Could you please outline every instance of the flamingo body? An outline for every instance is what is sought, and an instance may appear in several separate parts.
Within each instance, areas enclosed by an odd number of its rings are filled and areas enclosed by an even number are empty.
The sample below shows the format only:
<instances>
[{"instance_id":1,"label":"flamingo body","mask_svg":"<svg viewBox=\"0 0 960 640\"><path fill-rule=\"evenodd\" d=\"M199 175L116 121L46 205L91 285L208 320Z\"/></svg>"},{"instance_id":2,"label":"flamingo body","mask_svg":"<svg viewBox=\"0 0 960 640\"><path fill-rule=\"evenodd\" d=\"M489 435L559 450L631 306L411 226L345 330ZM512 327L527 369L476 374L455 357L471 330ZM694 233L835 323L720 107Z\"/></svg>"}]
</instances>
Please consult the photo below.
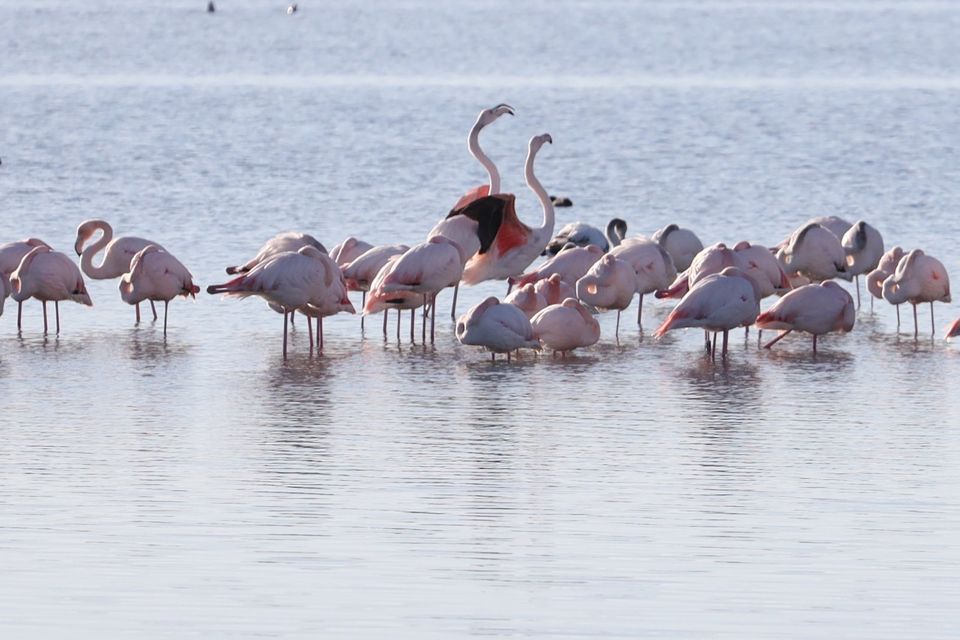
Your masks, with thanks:
<instances>
[{"instance_id":1,"label":"flamingo body","mask_svg":"<svg viewBox=\"0 0 960 640\"><path fill-rule=\"evenodd\" d=\"M371 244L350 236L334 247L329 254L339 267L343 267L351 262L369 250L373 248Z\"/></svg>"},{"instance_id":2,"label":"flamingo body","mask_svg":"<svg viewBox=\"0 0 960 640\"><path fill-rule=\"evenodd\" d=\"M702 243L693 231L682 228L675 224L670 224L657 231L651 236L651 240L660 244L670 255L677 270L682 271L688 268L697 254L704 248Z\"/></svg>"},{"instance_id":3,"label":"flamingo body","mask_svg":"<svg viewBox=\"0 0 960 640\"><path fill-rule=\"evenodd\" d=\"M779 250L777 256L787 273L798 273L816 282L827 280L838 277L848 280L852 278L846 267L846 255L840 243L840 239L825 227L815 223L809 223L792 234L786 246Z\"/></svg>"},{"instance_id":4,"label":"flamingo body","mask_svg":"<svg viewBox=\"0 0 960 640\"><path fill-rule=\"evenodd\" d=\"M513 305L521 309L528 318L530 318L549 304L542 293L538 292L533 284L528 284L516 289L504 299L503 303Z\"/></svg>"},{"instance_id":5,"label":"flamingo body","mask_svg":"<svg viewBox=\"0 0 960 640\"><path fill-rule=\"evenodd\" d=\"M304 247L309 246L315 247L319 251L326 254L327 252L324 246L311 235L298 232L283 232L268 240L260 249L256 255L245 263L237 266L227 267L226 272L230 274L246 273L253 269L256 265L280 253L295 252Z\"/></svg>"},{"instance_id":6,"label":"flamingo body","mask_svg":"<svg viewBox=\"0 0 960 640\"><path fill-rule=\"evenodd\" d=\"M752 324L760 312L760 293L756 282L736 267L727 267L718 274L709 275L692 287L653 335L660 337L672 329L690 327L700 327L710 331L728 331L734 328Z\"/></svg>"},{"instance_id":7,"label":"flamingo body","mask_svg":"<svg viewBox=\"0 0 960 640\"><path fill-rule=\"evenodd\" d=\"M459 318L456 328L457 339L463 344L481 346L494 353L506 353L521 348L540 349L540 343L534 336L531 323L523 311L511 304L502 304L494 296L487 299L471 308L468 312Z\"/></svg>"},{"instance_id":8,"label":"flamingo body","mask_svg":"<svg viewBox=\"0 0 960 640\"><path fill-rule=\"evenodd\" d=\"M369 291L372 283L376 276L391 257L401 255L409 250L409 246L401 244L394 245L382 245L371 248L347 264L341 267L348 289L354 291Z\"/></svg>"},{"instance_id":9,"label":"flamingo body","mask_svg":"<svg viewBox=\"0 0 960 640\"><path fill-rule=\"evenodd\" d=\"M576 283L576 297L581 301L598 309L605 310L615 309L621 311L629 306L636 291L636 274L632 266L628 263L611 254L606 254L589 269Z\"/></svg>"},{"instance_id":10,"label":"flamingo body","mask_svg":"<svg viewBox=\"0 0 960 640\"><path fill-rule=\"evenodd\" d=\"M600 338L600 327L598 322L582 304L573 298L567 298L562 303L550 305L536 314L530 321L535 335L539 340L543 347L556 351L565 352L576 348L594 345Z\"/></svg>"},{"instance_id":11,"label":"flamingo body","mask_svg":"<svg viewBox=\"0 0 960 640\"><path fill-rule=\"evenodd\" d=\"M779 299L772 307L758 316L755 325L762 329L778 329L787 332L795 330L806 332L814 335L814 351L816 347L816 337L830 332L849 332L854 326L856 315L854 301L850 294L833 281L826 281L819 284L808 284L792 290ZM766 346L771 346L779 337Z\"/></svg>"},{"instance_id":12,"label":"flamingo body","mask_svg":"<svg viewBox=\"0 0 960 640\"><path fill-rule=\"evenodd\" d=\"M533 283L555 274L559 275L561 279L569 283L576 283L604 254L600 247L593 245L589 245L581 247L571 245L546 260L533 271L523 275L516 279L511 279L512 283L522 285Z\"/></svg>"}]
</instances>

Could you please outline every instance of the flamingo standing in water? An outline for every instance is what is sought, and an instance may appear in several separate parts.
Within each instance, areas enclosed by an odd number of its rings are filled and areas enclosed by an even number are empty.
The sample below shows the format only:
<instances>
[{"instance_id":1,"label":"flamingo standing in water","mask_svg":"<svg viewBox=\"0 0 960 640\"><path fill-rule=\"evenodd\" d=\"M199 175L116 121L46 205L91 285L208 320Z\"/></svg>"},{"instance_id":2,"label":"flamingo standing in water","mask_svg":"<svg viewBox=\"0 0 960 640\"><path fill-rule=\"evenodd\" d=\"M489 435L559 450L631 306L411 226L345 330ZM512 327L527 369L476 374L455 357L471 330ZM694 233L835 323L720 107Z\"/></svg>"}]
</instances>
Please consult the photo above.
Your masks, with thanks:
<instances>
[{"instance_id":1,"label":"flamingo standing in water","mask_svg":"<svg viewBox=\"0 0 960 640\"><path fill-rule=\"evenodd\" d=\"M110 279L117 278L130 271L131 262L136 254L150 244L163 248L159 243L138 237L126 236L114 239L112 227L105 220L91 219L79 224L74 248L80 259L80 267L84 274L93 279ZM100 266L94 265L93 259L100 251L105 251ZM87 241L95 235L98 230L102 233L99 239L86 246ZM137 324L141 319L139 303L134 305ZM152 299L150 303L154 320L159 319Z\"/></svg>"},{"instance_id":2,"label":"flamingo standing in water","mask_svg":"<svg viewBox=\"0 0 960 640\"><path fill-rule=\"evenodd\" d=\"M169 301L178 295L194 297L201 290L193 282L192 276L185 266L172 255L155 245L149 245L136 254L131 262L130 271L121 277L119 288L123 301L133 305L145 300L164 302L164 323L163 334L166 338Z\"/></svg>"},{"instance_id":3,"label":"flamingo standing in water","mask_svg":"<svg viewBox=\"0 0 960 640\"><path fill-rule=\"evenodd\" d=\"M572 349L593 345L600 339L600 325L582 303L572 298L567 298L562 303L550 305L536 314L530 321L534 334L543 346L553 351L565 354Z\"/></svg>"},{"instance_id":4,"label":"flamingo standing in water","mask_svg":"<svg viewBox=\"0 0 960 640\"><path fill-rule=\"evenodd\" d=\"M934 257L925 255L922 250L915 249L901 259L893 275L884 280L882 287L882 297L892 304L897 305L909 301L913 307L913 312L915 329L914 336L918 338L917 314L916 307L918 303L929 302L931 310L931 336L935 333L933 302L938 301L949 303L951 299L948 273L942 263Z\"/></svg>"},{"instance_id":5,"label":"flamingo standing in water","mask_svg":"<svg viewBox=\"0 0 960 640\"><path fill-rule=\"evenodd\" d=\"M29 238L22 241L7 243L0 246L0 314L2 316L5 299L11 294L10 276L17 268L25 255L35 247L50 247L44 241L34 238ZM22 315L22 303L18 303L18 329L20 329L20 319Z\"/></svg>"},{"instance_id":6,"label":"flamingo standing in water","mask_svg":"<svg viewBox=\"0 0 960 640\"><path fill-rule=\"evenodd\" d=\"M389 294L397 292L414 292L422 295L424 310L422 340L426 340L426 314L428 305L434 308L437 294L444 288L455 286L460 280L463 273L463 258L461 248L453 241L441 236L434 236L427 241L411 248L392 264L390 271L386 274L380 286L383 293ZM435 323L435 311L431 315L431 343L434 343Z\"/></svg>"},{"instance_id":7,"label":"flamingo standing in water","mask_svg":"<svg viewBox=\"0 0 960 640\"><path fill-rule=\"evenodd\" d=\"M284 327L283 356L287 356L288 317L296 311L309 305L319 308L327 308L330 297L340 297L339 304L342 310L353 312L353 307L345 297L345 286L342 298L336 285L341 284L339 270L329 257L314 246L307 245L294 252L282 252L271 257L253 267L245 274L226 283L207 287L207 292L211 294L224 294L228 297L245 298L251 296L259 296L280 310L284 317ZM311 335L311 351L313 346Z\"/></svg>"},{"instance_id":8,"label":"flamingo standing in water","mask_svg":"<svg viewBox=\"0 0 960 640\"><path fill-rule=\"evenodd\" d=\"M611 254L606 254L582 277L576 282L576 297L583 302L601 310L617 309L617 316L615 337L618 338L620 315L631 303L636 290L636 273L631 265Z\"/></svg>"},{"instance_id":9,"label":"flamingo standing in water","mask_svg":"<svg viewBox=\"0 0 960 640\"><path fill-rule=\"evenodd\" d=\"M879 231L862 220L858 220L841 238L841 244L846 254L847 272L855 278L857 299L857 308L860 309L860 292L859 275L875 270L884 254L884 246L883 239Z\"/></svg>"},{"instance_id":10,"label":"flamingo standing in water","mask_svg":"<svg viewBox=\"0 0 960 640\"><path fill-rule=\"evenodd\" d=\"M568 283L574 284L604 255L603 251L595 245L589 245L582 247L570 245L564 249L546 260L533 271L516 278L509 278L510 283L522 286L528 284L534 283L555 274Z\"/></svg>"},{"instance_id":11,"label":"flamingo standing in water","mask_svg":"<svg viewBox=\"0 0 960 640\"><path fill-rule=\"evenodd\" d=\"M466 217L452 215L476 200L500 192L501 177L496 166L480 147L479 142L480 131L503 115L514 115L513 108L505 104L500 104L492 108L481 111L468 135L468 151L488 172L488 183L469 190L455 203L450 215L436 224L428 235L428 239L435 236L444 236L456 242L461 248L462 252L468 259L481 250L487 250L496 230L479 221ZM459 286L459 281L454 288L454 295L451 311L451 319L456 319L456 304ZM483 226L485 242L481 242L481 226Z\"/></svg>"},{"instance_id":12,"label":"flamingo standing in water","mask_svg":"<svg viewBox=\"0 0 960 640\"><path fill-rule=\"evenodd\" d=\"M534 336L533 329L530 321L521 309L511 304L501 304L496 297L490 297L472 308L457 321L456 336L461 343L467 345L481 346L491 351L491 358L495 361L496 353L506 353L508 362L510 361L510 352L522 348L540 349L540 343Z\"/></svg>"},{"instance_id":13,"label":"flamingo standing in water","mask_svg":"<svg viewBox=\"0 0 960 640\"><path fill-rule=\"evenodd\" d=\"M605 232L592 225L580 221L568 224L561 228L548 243L542 255L555 255L565 248L568 244L573 244L579 247L595 246L606 252L619 244L626 235L627 223L619 218L612 218L608 224ZM551 199L555 206L559 206L556 199Z\"/></svg>"},{"instance_id":14,"label":"flamingo standing in water","mask_svg":"<svg viewBox=\"0 0 960 640\"><path fill-rule=\"evenodd\" d=\"M395 245L382 245L370 248L346 264L341 266L348 291L362 291L361 308L365 307L367 294L375 277L391 257L401 255L409 250L409 246L401 244ZM385 311L383 330L385 336L387 316ZM361 317L361 332L364 327L364 313Z\"/></svg>"},{"instance_id":15,"label":"flamingo standing in water","mask_svg":"<svg viewBox=\"0 0 960 640\"><path fill-rule=\"evenodd\" d=\"M399 260L402 253L388 258L370 284L369 294L363 307L363 314L367 315L380 312L384 313L384 335L386 339L386 314L389 309L395 309L397 313L397 340L400 341L400 326L402 310L411 310L410 333L410 342L414 342L415 309L423 305L423 295L410 291L399 291L385 292L382 287L383 281L393 268L394 263Z\"/></svg>"},{"instance_id":16,"label":"flamingo standing in water","mask_svg":"<svg viewBox=\"0 0 960 640\"><path fill-rule=\"evenodd\" d=\"M537 281L534 285L534 291L543 296L548 306L561 303L567 298L572 298L576 299L576 287L562 280L559 274L555 274L545 279Z\"/></svg>"},{"instance_id":17,"label":"flamingo standing in water","mask_svg":"<svg viewBox=\"0 0 960 640\"><path fill-rule=\"evenodd\" d=\"M24 256L16 270L9 276L13 299L19 303L32 296L43 303L44 334L48 334L48 324L46 306L47 301L54 301L56 314L56 334L60 333L59 308L59 300L71 300L92 307L91 298L87 292L80 269L65 254L51 250L47 245L34 247ZM20 325L18 317L18 330Z\"/></svg>"},{"instance_id":18,"label":"flamingo standing in water","mask_svg":"<svg viewBox=\"0 0 960 640\"><path fill-rule=\"evenodd\" d=\"M677 272L671 256L660 244L643 238L627 239L609 253L630 264L634 269L636 276L636 292L639 296L637 324L641 326L643 295L667 288L677 276Z\"/></svg>"},{"instance_id":19,"label":"flamingo standing in water","mask_svg":"<svg viewBox=\"0 0 960 640\"><path fill-rule=\"evenodd\" d=\"M835 282L826 280L820 284L808 284L792 290L779 299L772 307L757 317L755 325L762 329L777 329L783 332L764 346L768 349L788 334L795 330L811 333L813 337L813 353L816 353L818 336L834 331L845 332L851 331L855 323L856 313L852 296Z\"/></svg>"},{"instance_id":20,"label":"flamingo standing in water","mask_svg":"<svg viewBox=\"0 0 960 640\"><path fill-rule=\"evenodd\" d=\"M341 269L367 251L373 248L371 244L350 236L337 245L330 251L329 255Z\"/></svg>"},{"instance_id":21,"label":"flamingo standing in water","mask_svg":"<svg viewBox=\"0 0 960 640\"><path fill-rule=\"evenodd\" d=\"M511 304L521 309L528 318L530 318L548 305L547 301L543 294L537 291L533 284L528 284L516 289L503 300L504 304Z\"/></svg>"},{"instance_id":22,"label":"flamingo standing in water","mask_svg":"<svg viewBox=\"0 0 960 640\"><path fill-rule=\"evenodd\" d=\"M546 191L534 173L534 159L544 143L553 143L550 134L542 134L530 138L525 166L525 176L527 185L537 196L541 204L543 215L542 224L538 227L530 227L522 223L517 217L515 209L515 196L511 194L497 194L478 199L458 211L452 212L450 216L462 216L479 221L481 238L484 238L484 225L492 223L495 230L489 245L482 249L465 264L462 281L470 286L486 280L498 280L520 275L542 251L552 236L555 221L554 207Z\"/></svg>"},{"instance_id":23,"label":"flamingo standing in water","mask_svg":"<svg viewBox=\"0 0 960 640\"><path fill-rule=\"evenodd\" d=\"M726 267L718 274L712 274L702 279L694 285L671 312L653 335L661 337L674 328L700 327L708 331L723 332L722 357L726 359L729 329L751 325L760 313L760 288L756 281L737 267Z\"/></svg>"},{"instance_id":24,"label":"flamingo standing in water","mask_svg":"<svg viewBox=\"0 0 960 640\"><path fill-rule=\"evenodd\" d=\"M900 246L895 246L883 254L875 269L868 274L866 280L866 285L868 290L871 295L871 309L873 305L873 298L879 299L883 299L882 290L883 282L896 271L897 266L906 253ZM897 328L900 328L900 318L899 305L895 305L897 316Z\"/></svg>"}]
</instances>

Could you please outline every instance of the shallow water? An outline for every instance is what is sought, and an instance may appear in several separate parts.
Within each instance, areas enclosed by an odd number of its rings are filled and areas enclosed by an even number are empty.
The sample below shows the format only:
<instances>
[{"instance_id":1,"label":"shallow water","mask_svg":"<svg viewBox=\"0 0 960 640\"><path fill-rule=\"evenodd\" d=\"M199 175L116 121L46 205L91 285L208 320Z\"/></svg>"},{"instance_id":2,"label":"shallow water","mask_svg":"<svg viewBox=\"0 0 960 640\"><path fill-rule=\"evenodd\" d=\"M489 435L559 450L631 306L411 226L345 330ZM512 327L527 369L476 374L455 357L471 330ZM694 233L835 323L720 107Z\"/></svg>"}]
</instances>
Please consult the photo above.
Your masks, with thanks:
<instances>
[{"instance_id":1,"label":"shallow water","mask_svg":"<svg viewBox=\"0 0 960 640\"><path fill-rule=\"evenodd\" d=\"M929 337L929 308L920 308L921 338L914 341L909 310L899 334L891 307L866 301L853 334L824 338L815 357L802 337L789 337L767 352L736 331L727 363L707 361L696 330L649 337L671 306L647 298L642 335L626 313L617 342L613 314L602 315L602 342L564 359L526 355L509 365L458 344L444 312L432 348L403 341L382 338L379 319L328 318L323 357L309 355L301 321L285 364L280 355L281 318L258 301L177 300L170 306L170 336L148 321L137 328L113 281L87 281L95 307L61 306L62 335L43 337L38 305L28 304L19 337L10 300L0 321L0 628L8 637L463 637L953 637L960 566L960 404L949 388L960 371L960 350L940 338L957 305L936 306L937 338ZM223 267L251 256L264 239L285 228L310 231L330 247L349 234L374 242L417 242L463 190L485 178L462 144L479 108L508 101L518 112L483 131L483 146L497 162L525 220L538 220L539 207L520 179L527 138L547 130L554 136L536 165L547 190L573 198L574 208L557 210L559 225L579 218L599 225L615 214L644 234L673 221L695 229L704 241L775 243L811 215L834 214L869 220L891 244L922 247L959 274L952 219L960 206L957 115L960 8L950 3L460 3L301 3L296 17L260 3L223 1L210 17L200 3L0 2L0 237L0 241L37 236L68 252L81 219L107 218L119 234L155 238L184 261L202 286L224 280ZM504 288L489 283L461 292L461 310Z\"/></svg>"}]
</instances>

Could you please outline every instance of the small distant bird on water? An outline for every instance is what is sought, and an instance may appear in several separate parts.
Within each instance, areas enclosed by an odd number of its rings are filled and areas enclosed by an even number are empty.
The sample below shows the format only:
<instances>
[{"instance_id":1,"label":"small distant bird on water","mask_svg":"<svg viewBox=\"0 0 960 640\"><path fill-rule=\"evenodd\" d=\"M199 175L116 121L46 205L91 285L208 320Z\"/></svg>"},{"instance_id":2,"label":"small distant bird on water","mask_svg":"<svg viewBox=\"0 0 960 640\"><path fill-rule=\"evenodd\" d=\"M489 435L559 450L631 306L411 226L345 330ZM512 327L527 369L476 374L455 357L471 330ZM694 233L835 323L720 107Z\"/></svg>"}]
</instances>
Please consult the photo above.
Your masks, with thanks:
<instances>
[{"instance_id":1,"label":"small distant bird on water","mask_svg":"<svg viewBox=\"0 0 960 640\"><path fill-rule=\"evenodd\" d=\"M206 11L209 13L214 13L216 10L216 8L213 1L211 0L210 0L207 5Z\"/></svg>"},{"instance_id":2,"label":"small distant bird on water","mask_svg":"<svg viewBox=\"0 0 960 640\"><path fill-rule=\"evenodd\" d=\"M291 15L297 12L298 8L297 4L295 3L291 3L287 8L287 15Z\"/></svg>"}]
</instances>

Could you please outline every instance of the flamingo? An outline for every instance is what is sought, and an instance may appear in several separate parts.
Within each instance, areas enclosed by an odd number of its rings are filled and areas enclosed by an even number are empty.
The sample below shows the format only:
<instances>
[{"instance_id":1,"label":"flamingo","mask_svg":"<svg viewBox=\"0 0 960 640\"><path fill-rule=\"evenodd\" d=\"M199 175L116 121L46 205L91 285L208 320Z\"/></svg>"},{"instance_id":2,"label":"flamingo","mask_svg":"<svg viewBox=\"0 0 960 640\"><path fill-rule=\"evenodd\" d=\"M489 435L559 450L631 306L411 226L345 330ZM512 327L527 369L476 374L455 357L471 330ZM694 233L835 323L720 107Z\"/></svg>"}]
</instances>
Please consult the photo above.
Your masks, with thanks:
<instances>
[{"instance_id":1,"label":"flamingo","mask_svg":"<svg viewBox=\"0 0 960 640\"><path fill-rule=\"evenodd\" d=\"M399 260L402 253L390 257L371 282L369 294L363 307L363 316L384 311L384 317L383 332L386 339L386 313L391 308L397 310L397 340L400 341L400 317L403 310L411 310L410 339L412 344L414 340L414 310L423 305L423 295L410 291L402 291L384 292L382 286L383 281L393 268L394 263Z\"/></svg>"},{"instance_id":2,"label":"flamingo","mask_svg":"<svg viewBox=\"0 0 960 640\"><path fill-rule=\"evenodd\" d=\"M515 209L515 196L511 194L497 194L478 199L459 211L452 212L451 216L459 215L480 221L482 238L484 221L499 221L489 246L481 249L466 263L463 273L463 282L469 285L492 279L503 279L521 274L544 248L552 235L554 227L554 208L544 188L534 174L534 161L538 152L544 143L553 143L550 134L542 134L530 138L525 166L525 176L528 187L536 194L541 204L543 215L541 226L532 228L522 223L517 217Z\"/></svg>"},{"instance_id":3,"label":"flamingo","mask_svg":"<svg viewBox=\"0 0 960 640\"><path fill-rule=\"evenodd\" d=\"M522 348L540 349L540 343L534 336L531 323L522 310L511 304L503 304L495 297L491 296L473 307L457 321L456 335L461 344L480 346L491 351L491 359L495 361L496 353L506 353L508 362L510 361L510 352Z\"/></svg>"},{"instance_id":4,"label":"flamingo","mask_svg":"<svg viewBox=\"0 0 960 640\"><path fill-rule=\"evenodd\" d=\"M353 308L345 297L345 286L342 298L337 284L342 286L342 276L335 264L326 254L313 245L307 245L294 252L282 252L274 255L256 265L245 274L226 283L208 286L207 292L211 294L224 294L228 297L245 298L251 296L259 296L279 309L284 316L283 356L286 360L287 350L288 316L298 310L312 306L326 309L331 297L341 297L338 301L343 310L352 312Z\"/></svg>"},{"instance_id":5,"label":"flamingo","mask_svg":"<svg viewBox=\"0 0 960 640\"><path fill-rule=\"evenodd\" d=\"M901 259L893 275L884 280L882 287L882 297L892 304L898 305L906 301L912 303L915 329L914 336L918 338L917 316L916 307L918 303L929 302L931 309L931 336L935 333L933 302L938 301L949 303L951 299L948 275L942 263L934 257L925 255L922 250L915 249Z\"/></svg>"},{"instance_id":6,"label":"flamingo","mask_svg":"<svg viewBox=\"0 0 960 640\"><path fill-rule=\"evenodd\" d=\"M712 274L702 279L694 285L671 312L654 334L660 338L672 329L688 327L701 327L708 331L723 332L722 357L726 359L729 329L752 324L760 312L760 288L756 281L737 267L726 267L718 274Z\"/></svg>"},{"instance_id":7,"label":"flamingo","mask_svg":"<svg viewBox=\"0 0 960 640\"><path fill-rule=\"evenodd\" d=\"M817 336L833 331L850 332L855 324L856 313L852 296L834 281L825 281L819 284L808 284L792 290L779 299L772 307L757 317L755 324L762 329L779 329L783 332L764 346L768 349L788 334L795 330L811 333L813 337L813 353L816 354Z\"/></svg>"},{"instance_id":8,"label":"flamingo","mask_svg":"<svg viewBox=\"0 0 960 640\"><path fill-rule=\"evenodd\" d=\"M468 135L468 151L488 172L488 184L479 186L469 190L455 203L449 215L434 226L426 237L443 236L455 241L461 248L462 252L468 259L481 250L486 250L495 233L495 229L488 229L484 221L453 214L480 198L499 193L501 180L497 167L483 151L479 145L479 137L480 131L503 115L514 115L513 108L505 104L499 104L494 107L481 111ZM455 286L450 319L456 319L456 304L459 286L459 281ZM481 226L486 241L481 243Z\"/></svg>"},{"instance_id":9,"label":"flamingo","mask_svg":"<svg viewBox=\"0 0 960 640\"><path fill-rule=\"evenodd\" d=\"M350 236L337 245L330 251L329 255L335 262L341 268L348 264L367 251L373 248L371 244Z\"/></svg>"},{"instance_id":10,"label":"flamingo","mask_svg":"<svg viewBox=\"0 0 960 640\"><path fill-rule=\"evenodd\" d=\"M114 239L112 226L104 220L92 219L83 222L78 226L75 244L75 250L80 259L80 267L84 274L93 279L110 279L117 278L130 271L130 266L134 256L145 247L152 244L163 250L159 243L133 236L125 236ZM104 256L99 266L94 265L93 260L100 251L104 251ZM98 232L102 232L100 238L84 248L85 243ZM140 305L135 305L136 322L140 323ZM150 301L154 321L158 318L155 306L152 300Z\"/></svg>"},{"instance_id":11,"label":"flamingo","mask_svg":"<svg viewBox=\"0 0 960 640\"><path fill-rule=\"evenodd\" d=\"M847 231L851 228L852 224L846 220L837 216L817 216L808 220L800 227L801 229L811 224L816 224L825 228L833 234L838 240L842 240ZM775 246L776 250L782 248L789 243L791 237L788 237Z\"/></svg>"},{"instance_id":12,"label":"flamingo","mask_svg":"<svg viewBox=\"0 0 960 640\"><path fill-rule=\"evenodd\" d=\"M516 289L503 300L504 304L511 304L521 309L528 318L530 318L548 305L546 299L542 293L538 292L533 284L528 284Z\"/></svg>"},{"instance_id":13,"label":"flamingo","mask_svg":"<svg viewBox=\"0 0 960 640\"><path fill-rule=\"evenodd\" d=\"M873 298L882 299L882 286L884 281L895 272L897 266L906 253L900 246L895 246L883 254L875 269L868 274L866 280L866 285L868 290L871 295L871 308L873 304ZM899 305L895 305L897 316L897 327L900 328L900 318Z\"/></svg>"},{"instance_id":14,"label":"flamingo","mask_svg":"<svg viewBox=\"0 0 960 640\"><path fill-rule=\"evenodd\" d=\"M859 278L860 274L868 273L876 269L884 253L884 246L883 239L879 231L864 221L859 219L841 238L841 244L846 254L847 270L854 278L856 283L857 303L857 308L860 309L860 293Z\"/></svg>"},{"instance_id":15,"label":"flamingo","mask_svg":"<svg viewBox=\"0 0 960 640\"><path fill-rule=\"evenodd\" d=\"M342 272L334 260L326 255L320 253L317 257L323 268L325 288L322 295L310 301L298 310L308 318L307 323L311 341L313 337L310 328L310 318L316 318L316 344L318 351L322 351L324 346L323 329L323 318L343 312L354 314L355 310L348 296L348 289Z\"/></svg>"},{"instance_id":16,"label":"flamingo","mask_svg":"<svg viewBox=\"0 0 960 640\"><path fill-rule=\"evenodd\" d=\"M311 235L298 232L283 232L268 240L259 250L255 257L240 265L227 267L225 272L229 275L248 273L258 264L275 255L286 252L297 252L300 248L311 245L326 255L327 251L324 246Z\"/></svg>"},{"instance_id":17,"label":"flamingo","mask_svg":"<svg viewBox=\"0 0 960 640\"><path fill-rule=\"evenodd\" d=\"M951 323L947 328L945 334L945 340L960 335L960 317Z\"/></svg>"},{"instance_id":18,"label":"flamingo","mask_svg":"<svg viewBox=\"0 0 960 640\"><path fill-rule=\"evenodd\" d=\"M655 232L651 237L651 240L663 246L671 256L678 271L683 271L688 268L696 255L704 248L702 243L692 231L682 228L675 224L670 224Z\"/></svg>"},{"instance_id":19,"label":"flamingo","mask_svg":"<svg viewBox=\"0 0 960 640\"><path fill-rule=\"evenodd\" d=\"M441 236L436 236L423 243L416 245L400 256L385 276L380 287L385 294L407 291L422 294L425 315L429 304L435 304L436 296L442 289L456 285L460 280L463 273L463 258L461 248L453 241ZM431 343L434 343L435 312L431 316ZM421 338L425 341L425 332L426 314Z\"/></svg>"},{"instance_id":20,"label":"flamingo","mask_svg":"<svg viewBox=\"0 0 960 640\"><path fill-rule=\"evenodd\" d=\"M644 295L667 287L677 276L677 272L671 256L660 244L649 240L640 238L626 240L609 253L630 264L634 269L636 276L636 291L639 295L637 325L641 324L642 305Z\"/></svg>"},{"instance_id":21,"label":"flamingo","mask_svg":"<svg viewBox=\"0 0 960 640\"><path fill-rule=\"evenodd\" d=\"M559 274L554 274L545 279L537 281L534 285L534 291L543 296L548 306L555 304L560 304L565 298L576 298L576 293L575 286L568 283L562 280Z\"/></svg>"},{"instance_id":22,"label":"flamingo","mask_svg":"<svg viewBox=\"0 0 960 640\"><path fill-rule=\"evenodd\" d=\"M595 245L575 246L571 244L558 253L546 260L533 271L516 278L509 278L511 284L523 285L533 283L555 274L559 275L561 279L569 283L576 283L604 254L603 250Z\"/></svg>"},{"instance_id":23,"label":"flamingo","mask_svg":"<svg viewBox=\"0 0 960 640\"><path fill-rule=\"evenodd\" d=\"M741 241L734 246L734 264L758 285L761 299L777 294L782 294L791 289L790 279L781 264L767 247L760 245L752 244L747 241Z\"/></svg>"},{"instance_id":24,"label":"flamingo","mask_svg":"<svg viewBox=\"0 0 960 640\"><path fill-rule=\"evenodd\" d=\"M530 321L534 334L541 344L555 353L559 351L564 355L572 349L590 346L596 343L600 336L600 325L583 304L572 298L567 298L562 303L550 305L533 316Z\"/></svg>"},{"instance_id":25,"label":"flamingo","mask_svg":"<svg viewBox=\"0 0 960 640\"><path fill-rule=\"evenodd\" d=\"M626 235L627 223L619 218L612 218L608 224L605 232L589 224L580 221L564 225L548 243L542 255L550 254L555 255L565 248L568 242L580 247L593 246L599 247L604 252L609 251L611 247L618 245ZM555 207L559 206L556 200L552 199Z\"/></svg>"},{"instance_id":26,"label":"flamingo","mask_svg":"<svg viewBox=\"0 0 960 640\"><path fill-rule=\"evenodd\" d=\"M164 301L164 325L163 336L167 335L168 302L178 295L194 297L201 290L193 282L192 275L178 259L155 245L149 245L137 253L131 262L130 271L121 277L119 288L123 301L133 305L145 300Z\"/></svg>"},{"instance_id":27,"label":"flamingo","mask_svg":"<svg viewBox=\"0 0 960 640\"><path fill-rule=\"evenodd\" d=\"M846 268L846 255L837 236L825 227L817 223L811 222L800 228L792 234L786 246L778 251L777 256L787 273L798 273L816 282L838 277L848 280L852 279Z\"/></svg>"},{"instance_id":28,"label":"flamingo","mask_svg":"<svg viewBox=\"0 0 960 640\"><path fill-rule=\"evenodd\" d=\"M51 250L47 245L34 247L24 256L16 270L9 276L13 299L19 303L32 296L43 303L44 335L48 333L46 302L54 301L56 314L56 334L60 333L59 308L59 300L71 300L87 306L92 306L91 298L87 292L81 271L65 254ZM20 325L18 317L18 330Z\"/></svg>"},{"instance_id":29,"label":"flamingo","mask_svg":"<svg viewBox=\"0 0 960 640\"><path fill-rule=\"evenodd\" d=\"M6 243L0 246L0 315L2 315L5 299L11 294L10 276L17 268L25 255L35 247L45 247L50 248L48 244L36 238L29 238L22 241ZM20 326L20 321L22 309L22 303L18 303L18 330Z\"/></svg>"},{"instance_id":30,"label":"flamingo","mask_svg":"<svg viewBox=\"0 0 960 640\"><path fill-rule=\"evenodd\" d=\"M606 254L582 277L576 282L576 297L583 302L601 310L617 309L617 316L615 337L618 337L621 312L629 306L636 291L636 273L631 265L611 254Z\"/></svg>"},{"instance_id":31,"label":"flamingo","mask_svg":"<svg viewBox=\"0 0 960 640\"><path fill-rule=\"evenodd\" d=\"M409 246L401 244L383 245L370 248L346 264L341 266L348 290L362 292L361 308L365 306L367 293L373 280L390 258L395 255L400 255L409 250ZM361 316L361 331L364 326L364 316ZM386 313L384 319L384 334L386 331Z\"/></svg>"},{"instance_id":32,"label":"flamingo","mask_svg":"<svg viewBox=\"0 0 960 640\"><path fill-rule=\"evenodd\" d=\"M694 258L686 270L676 276L675 280L668 287L658 290L654 296L659 299L666 298L682 298L700 279L721 272L724 268L737 265L736 253L723 243L717 243L701 250Z\"/></svg>"}]
</instances>

